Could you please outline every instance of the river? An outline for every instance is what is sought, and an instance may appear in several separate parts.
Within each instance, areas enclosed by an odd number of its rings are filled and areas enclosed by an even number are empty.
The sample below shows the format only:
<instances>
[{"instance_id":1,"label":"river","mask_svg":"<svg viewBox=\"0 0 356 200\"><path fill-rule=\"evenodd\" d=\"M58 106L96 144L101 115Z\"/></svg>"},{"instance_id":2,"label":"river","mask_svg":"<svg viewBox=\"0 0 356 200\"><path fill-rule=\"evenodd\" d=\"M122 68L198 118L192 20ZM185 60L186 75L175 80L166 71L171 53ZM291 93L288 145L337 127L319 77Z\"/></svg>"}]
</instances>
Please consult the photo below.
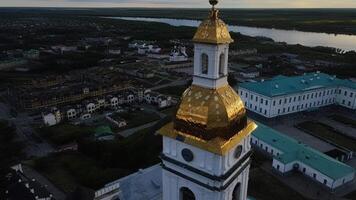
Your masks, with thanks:
<instances>
[{"instance_id":1,"label":"river","mask_svg":"<svg viewBox=\"0 0 356 200\"><path fill-rule=\"evenodd\" d=\"M285 42L288 44L298 44L311 47L319 46L332 47L340 49L347 51L356 50L356 35L334 34L321 33L307 32L291 30L285 30L265 28L258 28L254 27L242 26L229 25L230 31L235 32L239 32L244 35L253 36L251 37L261 36L270 38L277 42ZM197 27L201 22L197 20L173 19L165 18L154 18L132 17L108 17L114 19L119 19L136 21L159 22L168 24L174 26L184 26Z\"/></svg>"}]
</instances>

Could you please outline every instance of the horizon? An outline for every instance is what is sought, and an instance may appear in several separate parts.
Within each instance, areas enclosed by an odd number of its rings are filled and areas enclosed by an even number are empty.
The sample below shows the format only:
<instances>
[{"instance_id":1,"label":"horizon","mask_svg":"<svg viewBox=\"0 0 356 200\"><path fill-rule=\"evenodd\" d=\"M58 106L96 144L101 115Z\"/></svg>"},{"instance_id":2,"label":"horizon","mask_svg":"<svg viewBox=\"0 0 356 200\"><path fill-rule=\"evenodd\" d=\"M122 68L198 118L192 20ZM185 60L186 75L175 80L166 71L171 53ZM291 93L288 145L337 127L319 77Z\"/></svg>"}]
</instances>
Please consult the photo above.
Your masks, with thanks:
<instances>
[{"instance_id":1,"label":"horizon","mask_svg":"<svg viewBox=\"0 0 356 200\"><path fill-rule=\"evenodd\" d=\"M207 0L195 0L194 2L186 0L169 1L157 0L53 0L49 1L41 0L3 0L0 4L0 8L12 8L10 7L19 8L65 8L185 8L190 9L209 8L210 6ZM356 8L356 1L350 0L330 1L332 0L300 0L296 1L278 0L222 0L217 7L221 8L235 8L268 9L321 9L325 8L332 9L349 9Z\"/></svg>"}]
</instances>

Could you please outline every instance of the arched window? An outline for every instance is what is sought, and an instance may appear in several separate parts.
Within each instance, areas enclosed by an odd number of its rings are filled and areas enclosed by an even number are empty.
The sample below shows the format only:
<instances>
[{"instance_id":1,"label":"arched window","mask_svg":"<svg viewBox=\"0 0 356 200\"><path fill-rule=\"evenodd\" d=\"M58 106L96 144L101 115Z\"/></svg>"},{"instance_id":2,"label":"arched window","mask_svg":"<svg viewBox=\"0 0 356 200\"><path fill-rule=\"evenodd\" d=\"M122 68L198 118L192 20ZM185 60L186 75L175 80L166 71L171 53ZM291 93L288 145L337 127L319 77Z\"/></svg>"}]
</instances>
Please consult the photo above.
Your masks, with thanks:
<instances>
[{"instance_id":1,"label":"arched window","mask_svg":"<svg viewBox=\"0 0 356 200\"><path fill-rule=\"evenodd\" d=\"M240 182L239 184L238 182L233 191L232 197L232 200L240 200L241 186Z\"/></svg>"},{"instance_id":2,"label":"arched window","mask_svg":"<svg viewBox=\"0 0 356 200\"><path fill-rule=\"evenodd\" d=\"M208 59L209 59L207 54L202 54L201 59L201 70L202 74L208 74L208 67L209 63Z\"/></svg>"},{"instance_id":3,"label":"arched window","mask_svg":"<svg viewBox=\"0 0 356 200\"><path fill-rule=\"evenodd\" d=\"M225 61L225 54L222 53L220 56L219 61L220 61L219 64L219 75L222 76L224 75Z\"/></svg>"},{"instance_id":4,"label":"arched window","mask_svg":"<svg viewBox=\"0 0 356 200\"><path fill-rule=\"evenodd\" d=\"M184 187L180 189L180 200L195 200L195 196L193 192L189 189L185 187Z\"/></svg>"}]
</instances>

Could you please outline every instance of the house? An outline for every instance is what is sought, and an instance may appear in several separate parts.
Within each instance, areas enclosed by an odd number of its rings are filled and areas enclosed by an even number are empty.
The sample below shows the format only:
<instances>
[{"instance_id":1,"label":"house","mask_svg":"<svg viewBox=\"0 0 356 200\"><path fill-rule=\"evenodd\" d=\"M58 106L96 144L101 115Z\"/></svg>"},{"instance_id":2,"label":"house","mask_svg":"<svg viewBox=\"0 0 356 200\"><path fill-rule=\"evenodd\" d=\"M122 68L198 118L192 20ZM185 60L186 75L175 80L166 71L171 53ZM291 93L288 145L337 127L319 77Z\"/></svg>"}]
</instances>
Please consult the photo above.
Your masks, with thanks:
<instances>
[{"instance_id":1,"label":"house","mask_svg":"<svg viewBox=\"0 0 356 200\"><path fill-rule=\"evenodd\" d=\"M9 199L10 200L14 199L33 200L52 200L54 199L52 194L48 191L46 186L41 185L36 179L32 179L28 177L23 173L21 164L19 164L11 168L8 174L4 177L5 185L6 185L4 189L5 191L5 199Z\"/></svg>"},{"instance_id":2,"label":"house","mask_svg":"<svg viewBox=\"0 0 356 200\"><path fill-rule=\"evenodd\" d=\"M145 94L145 99L146 103L156 105L160 108L163 108L171 106L172 102L172 98L169 96L161 95L161 94L157 92L153 92L148 90Z\"/></svg>"},{"instance_id":3,"label":"house","mask_svg":"<svg viewBox=\"0 0 356 200\"><path fill-rule=\"evenodd\" d=\"M116 97L111 97L110 100L110 105L112 108L116 108L119 104L119 99Z\"/></svg>"},{"instance_id":4,"label":"house","mask_svg":"<svg viewBox=\"0 0 356 200\"><path fill-rule=\"evenodd\" d=\"M42 115L43 123L47 126L52 126L57 124L61 122L62 118L61 116L61 112L56 108L52 108L52 110L51 111L46 113L42 113Z\"/></svg>"},{"instance_id":5,"label":"house","mask_svg":"<svg viewBox=\"0 0 356 200\"><path fill-rule=\"evenodd\" d=\"M251 78L249 79L257 78L260 74L260 73L257 68L253 67L247 67L249 68L244 68L240 69L240 75L244 77L245 78Z\"/></svg>"},{"instance_id":6,"label":"house","mask_svg":"<svg viewBox=\"0 0 356 200\"><path fill-rule=\"evenodd\" d=\"M90 119L92 116L90 113L83 113L80 117L80 118L82 121Z\"/></svg>"},{"instance_id":7,"label":"house","mask_svg":"<svg viewBox=\"0 0 356 200\"><path fill-rule=\"evenodd\" d=\"M77 113L75 109L71 108L67 110L66 113L67 119L70 120L75 119L77 117Z\"/></svg>"},{"instance_id":8,"label":"house","mask_svg":"<svg viewBox=\"0 0 356 200\"><path fill-rule=\"evenodd\" d=\"M351 167L320 152L275 130L258 122L258 128L253 133L251 140L251 145L273 157L273 167L276 172L285 175L293 171L297 171L329 189L333 190L344 185L352 182L355 176L355 170Z\"/></svg>"},{"instance_id":9,"label":"house","mask_svg":"<svg viewBox=\"0 0 356 200\"><path fill-rule=\"evenodd\" d=\"M186 52L186 47L182 46L174 46L174 47L171 51L169 61L172 62L183 62L188 61L188 56Z\"/></svg>"},{"instance_id":10,"label":"house","mask_svg":"<svg viewBox=\"0 0 356 200\"><path fill-rule=\"evenodd\" d=\"M87 105L86 103L86 111L91 114L95 112L97 107L96 108L96 104L92 103L88 103Z\"/></svg>"}]
</instances>

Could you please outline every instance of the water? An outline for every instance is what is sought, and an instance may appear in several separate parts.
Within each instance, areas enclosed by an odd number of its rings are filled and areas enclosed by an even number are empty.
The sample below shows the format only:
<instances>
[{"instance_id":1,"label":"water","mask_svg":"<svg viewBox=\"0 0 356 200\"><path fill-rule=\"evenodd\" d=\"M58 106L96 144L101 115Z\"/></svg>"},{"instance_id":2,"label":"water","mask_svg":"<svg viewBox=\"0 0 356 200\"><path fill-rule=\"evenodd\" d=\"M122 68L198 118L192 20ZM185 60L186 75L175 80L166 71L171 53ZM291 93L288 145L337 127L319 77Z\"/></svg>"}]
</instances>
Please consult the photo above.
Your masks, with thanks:
<instances>
[{"instance_id":1,"label":"water","mask_svg":"<svg viewBox=\"0 0 356 200\"><path fill-rule=\"evenodd\" d=\"M240 26L230 25L229 27L230 31L235 32L239 32L244 35L253 36L251 37L261 36L270 38L277 42L285 42L288 44L300 44L306 46L312 47L319 46L332 47L340 49L347 51L356 50L356 35L335 34L319 33L307 32L291 30L284 30L265 28L259 28L244 26ZM161 18L152 18L130 17L109 17L115 19L131 20L136 21L159 22L168 24L174 26L182 26L197 27L200 23L200 21L194 20L177 19Z\"/></svg>"}]
</instances>

